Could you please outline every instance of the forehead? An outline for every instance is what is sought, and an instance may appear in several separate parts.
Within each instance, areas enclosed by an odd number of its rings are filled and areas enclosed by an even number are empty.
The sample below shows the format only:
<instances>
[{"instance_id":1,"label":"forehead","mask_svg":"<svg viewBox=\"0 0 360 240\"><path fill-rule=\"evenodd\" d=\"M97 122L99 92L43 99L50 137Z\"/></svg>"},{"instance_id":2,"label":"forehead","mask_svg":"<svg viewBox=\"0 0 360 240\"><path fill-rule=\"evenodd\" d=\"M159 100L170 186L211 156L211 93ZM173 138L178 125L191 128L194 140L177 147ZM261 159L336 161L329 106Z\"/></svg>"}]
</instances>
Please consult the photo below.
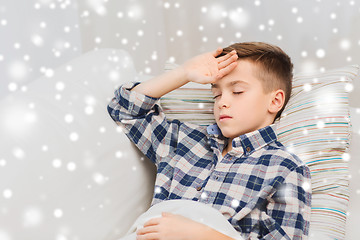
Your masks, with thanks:
<instances>
[{"instance_id":1,"label":"forehead","mask_svg":"<svg viewBox=\"0 0 360 240\"><path fill-rule=\"evenodd\" d=\"M249 86L256 85L260 84L260 82L254 74L255 73L253 72L257 70L257 66L253 63L247 60L237 60L238 64L235 69L230 72L229 74L218 80L215 83L211 84L211 88L218 88L236 86Z\"/></svg>"},{"instance_id":2,"label":"forehead","mask_svg":"<svg viewBox=\"0 0 360 240\"><path fill-rule=\"evenodd\" d=\"M238 86L238 85L241 86L247 86L251 85L247 82L242 80L234 80L230 81L226 83L225 82L225 87ZM218 80L217 83L210 84L212 89L221 88L222 85L218 83L220 82Z\"/></svg>"}]
</instances>

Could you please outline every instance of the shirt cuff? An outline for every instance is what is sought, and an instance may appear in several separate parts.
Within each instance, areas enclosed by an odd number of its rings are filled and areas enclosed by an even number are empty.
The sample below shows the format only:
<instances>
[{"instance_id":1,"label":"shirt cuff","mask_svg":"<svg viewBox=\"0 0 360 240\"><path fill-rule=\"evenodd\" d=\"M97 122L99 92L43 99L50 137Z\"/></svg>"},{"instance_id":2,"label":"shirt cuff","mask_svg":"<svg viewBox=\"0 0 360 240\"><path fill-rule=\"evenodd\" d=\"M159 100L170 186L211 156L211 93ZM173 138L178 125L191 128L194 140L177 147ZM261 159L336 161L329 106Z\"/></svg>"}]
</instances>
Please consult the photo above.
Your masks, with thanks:
<instances>
[{"instance_id":1,"label":"shirt cuff","mask_svg":"<svg viewBox=\"0 0 360 240\"><path fill-rule=\"evenodd\" d=\"M155 104L160 98L156 98L145 95L136 91L131 91L134 87L141 83L139 82L129 82L120 86L115 92L115 97L120 106L126 109L131 115L136 116L141 115L148 112L151 108L152 109Z\"/></svg>"}]
</instances>

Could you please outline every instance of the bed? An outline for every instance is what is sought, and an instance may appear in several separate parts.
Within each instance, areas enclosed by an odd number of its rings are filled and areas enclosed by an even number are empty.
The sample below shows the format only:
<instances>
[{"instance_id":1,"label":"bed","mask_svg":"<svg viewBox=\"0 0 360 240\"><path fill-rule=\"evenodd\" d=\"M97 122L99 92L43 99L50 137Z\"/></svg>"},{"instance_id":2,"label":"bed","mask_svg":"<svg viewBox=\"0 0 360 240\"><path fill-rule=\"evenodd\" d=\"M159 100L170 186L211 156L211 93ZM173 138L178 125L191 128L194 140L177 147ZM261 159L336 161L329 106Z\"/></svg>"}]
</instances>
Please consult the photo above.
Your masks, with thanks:
<instances>
[{"instance_id":1,"label":"bed","mask_svg":"<svg viewBox=\"0 0 360 240\"><path fill-rule=\"evenodd\" d=\"M89 52L55 69L53 77L44 77L37 79L25 87L0 99L1 126L0 183L2 191L0 222L0 239L60 239L115 240L124 235L137 218L149 208L153 191L156 168L128 140L121 127L116 125L108 115L106 108L116 87L127 81L144 81L152 76L138 74L128 53L120 49L102 49ZM297 75L294 87L294 101L290 102L279 124L279 139L308 163L312 173L313 200L310 239L354 239L360 232L356 226L360 219L359 199L360 139L360 104L359 100L360 84L357 64L321 72ZM206 90L192 86L184 86L194 93L203 93L203 99L196 101L182 90L165 96L160 102L169 118L180 116L178 111L183 111L182 117L189 121L200 120L199 125L211 121L210 104ZM195 105L202 118L191 119L192 113L185 111ZM175 66L167 65L165 71Z\"/></svg>"}]
</instances>

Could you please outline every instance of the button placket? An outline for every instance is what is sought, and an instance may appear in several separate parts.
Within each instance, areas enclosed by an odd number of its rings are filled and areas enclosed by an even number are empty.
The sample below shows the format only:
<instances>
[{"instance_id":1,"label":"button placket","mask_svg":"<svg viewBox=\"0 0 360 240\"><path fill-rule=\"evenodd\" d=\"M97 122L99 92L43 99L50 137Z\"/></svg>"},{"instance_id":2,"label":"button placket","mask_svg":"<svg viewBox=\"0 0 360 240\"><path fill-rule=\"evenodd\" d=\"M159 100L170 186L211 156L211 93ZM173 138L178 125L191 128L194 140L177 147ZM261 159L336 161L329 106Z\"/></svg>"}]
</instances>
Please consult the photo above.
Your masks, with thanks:
<instances>
[{"instance_id":1,"label":"button placket","mask_svg":"<svg viewBox=\"0 0 360 240\"><path fill-rule=\"evenodd\" d=\"M223 183L223 182L215 180L216 177L210 177L206 185L203 189L203 191L207 193L207 201L211 201L212 200L208 198L214 198L216 194L215 195L213 194L219 192Z\"/></svg>"}]
</instances>

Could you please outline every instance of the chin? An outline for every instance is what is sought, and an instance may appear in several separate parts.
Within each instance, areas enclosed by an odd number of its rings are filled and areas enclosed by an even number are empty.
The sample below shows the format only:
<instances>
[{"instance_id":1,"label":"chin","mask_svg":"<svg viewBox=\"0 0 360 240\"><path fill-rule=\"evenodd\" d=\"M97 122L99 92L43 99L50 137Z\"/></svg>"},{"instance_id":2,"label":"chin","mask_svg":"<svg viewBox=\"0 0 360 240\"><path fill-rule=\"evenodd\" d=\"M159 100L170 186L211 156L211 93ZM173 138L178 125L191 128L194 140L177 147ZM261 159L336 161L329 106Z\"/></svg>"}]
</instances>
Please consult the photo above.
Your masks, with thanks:
<instances>
[{"instance_id":1,"label":"chin","mask_svg":"<svg viewBox=\"0 0 360 240\"><path fill-rule=\"evenodd\" d=\"M239 136L247 133L246 130L243 130L239 131L239 130L235 132L235 130L233 129L228 130L230 131L226 131L224 128L224 132L222 129L222 135L227 138L233 139L234 138L239 137Z\"/></svg>"},{"instance_id":2,"label":"chin","mask_svg":"<svg viewBox=\"0 0 360 240\"><path fill-rule=\"evenodd\" d=\"M227 138L234 138L239 136L242 134L234 135L234 132L230 133L225 133L227 132L221 134L223 135L223 136Z\"/></svg>"}]
</instances>

